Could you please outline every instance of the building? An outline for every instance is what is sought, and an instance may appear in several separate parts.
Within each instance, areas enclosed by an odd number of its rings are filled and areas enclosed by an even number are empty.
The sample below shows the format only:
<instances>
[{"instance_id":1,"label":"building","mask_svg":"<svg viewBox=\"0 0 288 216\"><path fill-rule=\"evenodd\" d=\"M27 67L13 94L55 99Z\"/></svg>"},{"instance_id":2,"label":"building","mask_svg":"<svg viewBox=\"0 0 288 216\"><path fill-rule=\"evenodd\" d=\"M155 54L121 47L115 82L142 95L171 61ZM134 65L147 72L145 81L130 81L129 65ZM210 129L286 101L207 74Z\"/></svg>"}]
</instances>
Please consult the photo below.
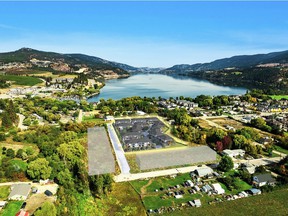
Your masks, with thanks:
<instances>
[{"instance_id":1,"label":"building","mask_svg":"<svg viewBox=\"0 0 288 216\"><path fill-rule=\"evenodd\" d=\"M275 185L276 181L272 176L271 173L264 173L266 174L261 174L253 177L253 184L257 187L261 187L267 184L268 185Z\"/></svg>"},{"instance_id":2,"label":"building","mask_svg":"<svg viewBox=\"0 0 288 216\"><path fill-rule=\"evenodd\" d=\"M214 191L218 194L224 194L225 192L225 190L223 189L219 183L216 183L212 184L212 187Z\"/></svg>"},{"instance_id":3,"label":"building","mask_svg":"<svg viewBox=\"0 0 288 216\"><path fill-rule=\"evenodd\" d=\"M207 184L203 186L202 189L203 192L207 193L213 190L213 188L208 184Z\"/></svg>"},{"instance_id":4,"label":"building","mask_svg":"<svg viewBox=\"0 0 288 216\"><path fill-rule=\"evenodd\" d=\"M254 174L256 170L256 166L250 164L246 164L244 168L243 166L243 170L248 172L250 174Z\"/></svg>"},{"instance_id":5,"label":"building","mask_svg":"<svg viewBox=\"0 0 288 216\"><path fill-rule=\"evenodd\" d=\"M200 199L196 199L195 201L194 199L195 207L201 207L201 200Z\"/></svg>"},{"instance_id":6,"label":"building","mask_svg":"<svg viewBox=\"0 0 288 216\"><path fill-rule=\"evenodd\" d=\"M226 155L232 158L235 157L239 156L242 157L245 155L245 151L241 149L236 149L232 150L228 149L224 149L222 153L225 155Z\"/></svg>"},{"instance_id":7,"label":"building","mask_svg":"<svg viewBox=\"0 0 288 216\"><path fill-rule=\"evenodd\" d=\"M260 195L261 194L261 190L260 190L256 188L252 188L248 190L250 191L249 192L253 195Z\"/></svg>"},{"instance_id":8,"label":"building","mask_svg":"<svg viewBox=\"0 0 288 216\"><path fill-rule=\"evenodd\" d=\"M203 177L208 176L213 174L213 170L209 167L205 167L203 168L199 168L194 171L196 175L200 176L198 177Z\"/></svg>"},{"instance_id":9,"label":"building","mask_svg":"<svg viewBox=\"0 0 288 216\"><path fill-rule=\"evenodd\" d=\"M8 200L26 200L28 196L31 189L31 185L29 184L22 183L20 184L13 184L11 187L11 191L8 197Z\"/></svg>"}]
</instances>

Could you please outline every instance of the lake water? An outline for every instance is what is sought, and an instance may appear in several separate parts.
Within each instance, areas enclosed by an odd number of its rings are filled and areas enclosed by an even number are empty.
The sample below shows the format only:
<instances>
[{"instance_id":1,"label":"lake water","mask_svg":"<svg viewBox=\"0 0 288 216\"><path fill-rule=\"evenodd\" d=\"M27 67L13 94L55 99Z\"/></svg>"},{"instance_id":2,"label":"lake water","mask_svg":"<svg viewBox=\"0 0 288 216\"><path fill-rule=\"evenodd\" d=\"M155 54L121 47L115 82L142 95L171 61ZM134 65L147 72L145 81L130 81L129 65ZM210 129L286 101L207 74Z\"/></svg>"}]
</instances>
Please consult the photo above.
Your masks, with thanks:
<instances>
[{"instance_id":1,"label":"lake water","mask_svg":"<svg viewBox=\"0 0 288 216\"><path fill-rule=\"evenodd\" d=\"M137 74L124 79L120 79L108 80L104 88L102 88L100 94L87 100L91 102L99 101L102 97L104 100L111 98L115 100L120 99L126 97L138 96L143 97L156 97L160 96L163 98L175 97L180 96L191 97L195 97L202 94L207 95L234 95L245 94L246 90L245 88L233 87L222 86L213 84L207 81L195 79L187 77L181 76L170 76L159 74Z\"/></svg>"}]
</instances>

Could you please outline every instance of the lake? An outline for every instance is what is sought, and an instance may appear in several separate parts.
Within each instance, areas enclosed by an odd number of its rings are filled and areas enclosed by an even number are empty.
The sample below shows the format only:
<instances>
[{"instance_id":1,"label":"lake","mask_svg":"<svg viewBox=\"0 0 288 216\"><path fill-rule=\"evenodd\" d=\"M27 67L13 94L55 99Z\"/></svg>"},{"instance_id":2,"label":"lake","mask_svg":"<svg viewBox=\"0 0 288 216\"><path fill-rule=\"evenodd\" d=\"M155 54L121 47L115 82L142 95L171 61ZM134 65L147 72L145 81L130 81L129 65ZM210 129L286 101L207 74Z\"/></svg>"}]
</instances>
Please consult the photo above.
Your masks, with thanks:
<instances>
[{"instance_id":1,"label":"lake","mask_svg":"<svg viewBox=\"0 0 288 216\"><path fill-rule=\"evenodd\" d=\"M105 86L101 90L100 94L96 96L92 97L88 99L89 102L93 102L98 101L102 98L106 100L110 98L115 100L120 99L126 97L138 96L143 97L160 97L165 98L181 96L190 97L195 97L202 94L207 95L233 95L246 94L246 88L234 87L222 86L213 84L208 81L202 80L181 76L171 76L159 74L137 74L124 79L119 79L107 80Z\"/></svg>"}]
</instances>

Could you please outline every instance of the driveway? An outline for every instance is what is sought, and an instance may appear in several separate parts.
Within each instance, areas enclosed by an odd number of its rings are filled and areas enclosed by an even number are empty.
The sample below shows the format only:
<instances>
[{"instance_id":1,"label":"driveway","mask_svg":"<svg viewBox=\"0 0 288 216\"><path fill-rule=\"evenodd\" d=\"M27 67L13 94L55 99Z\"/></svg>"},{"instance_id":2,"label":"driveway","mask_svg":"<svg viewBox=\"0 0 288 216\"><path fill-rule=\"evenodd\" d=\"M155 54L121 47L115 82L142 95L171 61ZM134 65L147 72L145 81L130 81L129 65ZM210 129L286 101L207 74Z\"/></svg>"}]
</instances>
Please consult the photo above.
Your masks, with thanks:
<instances>
[{"instance_id":1,"label":"driveway","mask_svg":"<svg viewBox=\"0 0 288 216\"><path fill-rule=\"evenodd\" d=\"M113 127L112 124L107 124L108 131L109 135L114 151L115 152L117 161L121 171L121 174L129 174L130 172L130 168L125 156L124 151L121 144Z\"/></svg>"}]
</instances>

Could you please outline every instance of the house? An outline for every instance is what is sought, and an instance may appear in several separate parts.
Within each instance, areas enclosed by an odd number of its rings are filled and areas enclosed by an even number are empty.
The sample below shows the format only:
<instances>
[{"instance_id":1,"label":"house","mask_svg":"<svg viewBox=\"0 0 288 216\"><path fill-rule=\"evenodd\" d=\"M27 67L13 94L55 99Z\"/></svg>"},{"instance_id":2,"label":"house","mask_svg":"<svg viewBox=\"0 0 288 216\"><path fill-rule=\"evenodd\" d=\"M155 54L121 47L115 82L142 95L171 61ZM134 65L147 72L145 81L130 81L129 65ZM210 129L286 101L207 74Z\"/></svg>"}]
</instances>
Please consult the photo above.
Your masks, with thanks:
<instances>
[{"instance_id":1,"label":"house","mask_svg":"<svg viewBox=\"0 0 288 216\"><path fill-rule=\"evenodd\" d=\"M219 183L216 183L212 184L212 187L214 191L218 194L224 194L225 192L225 190L223 189Z\"/></svg>"},{"instance_id":2,"label":"house","mask_svg":"<svg viewBox=\"0 0 288 216\"><path fill-rule=\"evenodd\" d=\"M14 216L29 216L29 212L27 212L22 209L23 210L21 210Z\"/></svg>"},{"instance_id":3,"label":"house","mask_svg":"<svg viewBox=\"0 0 288 216\"><path fill-rule=\"evenodd\" d=\"M129 132L124 134L123 135L122 137L124 141L125 140L140 139L142 137L142 136L143 135L138 132Z\"/></svg>"},{"instance_id":4,"label":"house","mask_svg":"<svg viewBox=\"0 0 288 216\"><path fill-rule=\"evenodd\" d=\"M29 184L22 183L20 184L13 184L11 187L11 191L8 197L8 200L26 200L31 189L31 185Z\"/></svg>"},{"instance_id":5,"label":"house","mask_svg":"<svg viewBox=\"0 0 288 216\"><path fill-rule=\"evenodd\" d=\"M200 177L208 176L213 174L213 170L209 167L206 167L202 168L198 168L194 171L196 174L197 175Z\"/></svg>"},{"instance_id":6,"label":"house","mask_svg":"<svg viewBox=\"0 0 288 216\"><path fill-rule=\"evenodd\" d=\"M130 148L138 148L151 146L152 144L151 140L146 137L138 139L133 139L125 141L125 145Z\"/></svg>"},{"instance_id":7,"label":"house","mask_svg":"<svg viewBox=\"0 0 288 216\"><path fill-rule=\"evenodd\" d=\"M261 194L261 190L260 190L256 188L252 188L248 190L252 195L260 195Z\"/></svg>"},{"instance_id":8,"label":"house","mask_svg":"<svg viewBox=\"0 0 288 216\"><path fill-rule=\"evenodd\" d=\"M253 184L258 187L261 187L267 184L270 185L275 185L276 181L272 176L271 173L264 173L266 174L261 174L253 177Z\"/></svg>"},{"instance_id":9,"label":"house","mask_svg":"<svg viewBox=\"0 0 288 216\"><path fill-rule=\"evenodd\" d=\"M232 150L228 149L224 149L222 153L225 155L226 155L232 158L235 157L239 156L243 157L245 155L245 151L241 149L236 149Z\"/></svg>"}]
</instances>

